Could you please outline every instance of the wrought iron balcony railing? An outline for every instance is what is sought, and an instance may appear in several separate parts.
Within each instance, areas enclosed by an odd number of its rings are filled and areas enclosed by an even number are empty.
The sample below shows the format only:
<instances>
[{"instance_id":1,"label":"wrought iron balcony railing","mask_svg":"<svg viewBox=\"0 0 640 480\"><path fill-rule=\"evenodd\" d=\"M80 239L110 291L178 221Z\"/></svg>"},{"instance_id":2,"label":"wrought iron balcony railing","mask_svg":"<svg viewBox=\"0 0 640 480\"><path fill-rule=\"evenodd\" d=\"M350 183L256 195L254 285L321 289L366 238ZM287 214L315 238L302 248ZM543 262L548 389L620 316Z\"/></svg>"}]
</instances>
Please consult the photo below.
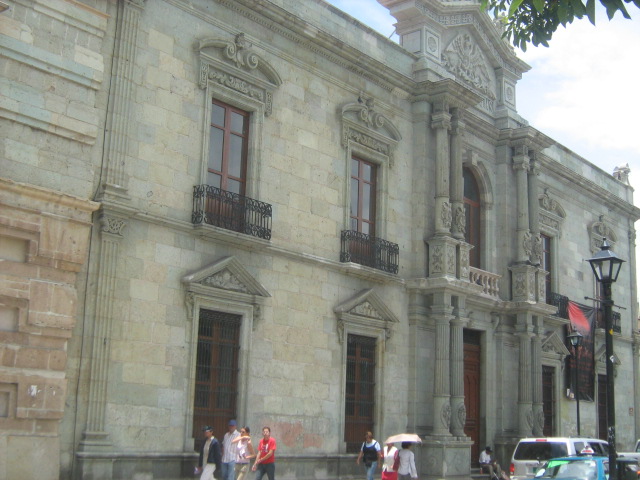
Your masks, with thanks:
<instances>
[{"instance_id":1,"label":"wrought iron balcony railing","mask_svg":"<svg viewBox=\"0 0 640 480\"><path fill-rule=\"evenodd\" d=\"M380 238L370 236L356 231L348 230L341 231L341 247L340 262L351 262L370 267L390 273L397 274L399 263L399 246Z\"/></svg>"},{"instance_id":2,"label":"wrought iron balcony railing","mask_svg":"<svg viewBox=\"0 0 640 480\"><path fill-rule=\"evenodd\" d=\"M569 319L568 310L569 297L553 292L547 300L547 303L558 307L558 316L562 318ZM621 333L621 316L619 312L612 311L612 327L614 332ZM601 307L596 309L596 328L605 328L604 309ZM577 302L573 302L582 307L589 308L584 305Z\"/></svg>"},{"instance_id":3,"label":"wrought iron balcony railing","mask_svg":"<svg viewBox=\"0 0 640 480\"><path fill-rule=\"evenodd\" d=\"M271 239L272 205L209 185L194 185L192 221L193 224L206 224L268 240Z\"/></svg>"}]
</instances>

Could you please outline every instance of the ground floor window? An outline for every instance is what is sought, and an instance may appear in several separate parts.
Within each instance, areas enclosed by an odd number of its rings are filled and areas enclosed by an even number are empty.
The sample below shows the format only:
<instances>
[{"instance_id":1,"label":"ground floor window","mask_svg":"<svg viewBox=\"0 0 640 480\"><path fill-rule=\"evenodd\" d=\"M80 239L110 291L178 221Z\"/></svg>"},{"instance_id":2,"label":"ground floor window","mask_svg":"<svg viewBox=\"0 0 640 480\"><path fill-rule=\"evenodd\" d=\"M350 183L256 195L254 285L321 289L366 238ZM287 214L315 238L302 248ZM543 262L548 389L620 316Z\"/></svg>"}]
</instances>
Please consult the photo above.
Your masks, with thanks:
<instances>
[{"instance_id":1,"label":"ground floor window","mask_svg":"<svg viewBox=\"0 0 640 480\"><path fill-rule=\"evenodd\" d=\"M346 390L345 401L345 427L344 438L348 453L356 453L362 445L366 431L374 431L375 393L375 378L376 338L349 334L347 340Z\"/></svg>"},{"instance_id":2,"label":"ground floor window","mask_svg":"<svg viewBox=\"0 0 640 480\"><path fill-rule=\"evenodd\" d=\"M542 365L542 379L543 413L544 419L543 432L544 436L549 437L554 436L556 431L555 420L556 399L555 372L555 368L550 366L546 366Z\"/></svg>"},{"instance_id":3,"label":"ground floor window","mask_svg":"<svg viewBox=\"0 0 640 480\"><path fill-rule=\"evenodd\" d=\"M237 417L239 343L241 316L223 312L201 309L199 315L196 368L193 426L193 432L198 450L203 439L200 431L205 424L214 427L214 436L221 438L226 432L229 419Z\"/></svg>"}]
</instances>

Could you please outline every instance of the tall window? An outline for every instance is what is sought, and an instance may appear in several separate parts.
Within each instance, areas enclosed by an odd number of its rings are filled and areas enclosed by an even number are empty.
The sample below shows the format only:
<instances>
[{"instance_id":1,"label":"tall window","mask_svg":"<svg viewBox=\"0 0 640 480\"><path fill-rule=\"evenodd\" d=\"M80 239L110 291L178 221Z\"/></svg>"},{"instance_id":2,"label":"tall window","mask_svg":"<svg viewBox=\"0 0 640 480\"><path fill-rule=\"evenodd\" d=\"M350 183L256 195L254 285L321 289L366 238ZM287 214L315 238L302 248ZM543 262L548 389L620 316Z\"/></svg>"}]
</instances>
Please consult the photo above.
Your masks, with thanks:
<instances>
[{"instance_id":1,"label":"tall window","mask_svg":"<svg viewBox=\"0 0 640 480\"><path fill-rule=\"evenodd\" d=\"M345 403L345 440L347 447L347 452L352 453L357 452L362 443L366 431L373 431L375 403L374 399L375 387L375 361L376 339L364 336L349 334L347 341L346 390Z\"/></svg>"},{"instance_id":2,"label":"tall window","mask_svg":"<svg viewBox=\"0 0 640 480\"><path fill-rule=\"evenodd\" d=\"M249 130L249 113L213 99L211 114L209 153L207 172L207 184L234 193L245 195L246 170Z\"/></svg>"},{"instance_id":3,"label":"tall window","mask_svg":"<svg viewBox=\"0 0 640 480\"><path fill-rule=\"evenodd\" d=\"M480 268L481 262L481 213L480 194L477 182L473 174L468 168L463 169L464 185L464 201L466 224L465 238L466 242L474 246L470 252L470 265L476 268Z\"/></svg>"},{"instance_id":4,"label":"tall window","mask_svg":"<svg viewBox=\"0 0 640 480\"><path fill-rule=\"evenodd\" d=\"M553 266L552 261L552 250L551 237L541 233L542 247L542 262L541 266L545 271L549 272L545 279L545 289L547 302L551 301L552 283L551 279Z\"/></svg>"},{"instance_id":5,"label":"tall window","mask_svg":"<svg viewBox=\"0 0 640 480\"><path fill-rule=\"evenodd\" d=\"M227 430L228 419L236 417L237 384L238 374L239 337L241 316L227 313L201 309L199 313L198 340L196 362L196 370L193 427L193 433L199 450L201 440L201 428L205 425L214 426L214 434L221 437Z\"/></svg>"},{"instance_id":6,"label":"tall window","mask_svg":"<svg viewBox=\"0 0 640 480\"><path fill-rule=\"evenodd\" d=\"M350 204L351 226L351 230L366 234L371 236L375 236L376 179L377 173L376 165L354 157L351 161L351 199Z\"/></svg>"},{"instance_id":7,"label":"tall window","mask_svg":"<svg viewBox=\"0 0 640 480\"><path fill-rule=\"evenodd\" d=\"M555 393L556 389L555 384L555 368L551 366L542 365L542 381L543 413L544 419L543 434L548 437L554 436L556 432L555 419L556 401L556 397Z\"/></svg>"}]
</instances>

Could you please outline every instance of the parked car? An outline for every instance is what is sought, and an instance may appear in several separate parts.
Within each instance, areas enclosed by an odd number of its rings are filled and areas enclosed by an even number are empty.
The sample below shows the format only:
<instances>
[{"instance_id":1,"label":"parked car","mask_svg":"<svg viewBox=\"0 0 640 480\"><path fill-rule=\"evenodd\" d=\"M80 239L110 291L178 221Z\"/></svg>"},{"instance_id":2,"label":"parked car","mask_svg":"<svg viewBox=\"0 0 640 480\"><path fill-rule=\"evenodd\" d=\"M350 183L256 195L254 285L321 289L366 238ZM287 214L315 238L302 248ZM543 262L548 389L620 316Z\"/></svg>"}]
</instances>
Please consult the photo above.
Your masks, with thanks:
<instances>
[{"instance_id":1,"label":"parked car","mask_svg":"<svg viewBox=\"0 0 640 480\"><path fill-rule=\"evenodd\" d=\"M555 458L573 456L580 453L588 446L590 446L595 455L608 456L608 443L602 440L593 438L553 437L545 437L543 438L526 438L519 441L514 451L510 466L510 475L513 480L522 480L533 477L538 469L548 460Z\"/></svg>"},{"instance_id":2,"label":"parked car","mask_svg":"<svg viewBox=\"0 0 640 480\"><path fill-rule=\"evenodd\" d=\"M534 478L538 480L608 480L609 468L609 464L608 457L594 456L574 456L551 459L538 469Z\"/></svg>"},{"instance_id":3,"label":"parked car","mask_svg":"<svg viewBox=\"0 0 640 480\"><path fill-rule=\"evenodd\" d=\"M618 452L618 456L621 457L626 457L633 458L637 460L640 460L640 439L636 441L635 448L633 452Z\"/></svg>"}]
</instances>

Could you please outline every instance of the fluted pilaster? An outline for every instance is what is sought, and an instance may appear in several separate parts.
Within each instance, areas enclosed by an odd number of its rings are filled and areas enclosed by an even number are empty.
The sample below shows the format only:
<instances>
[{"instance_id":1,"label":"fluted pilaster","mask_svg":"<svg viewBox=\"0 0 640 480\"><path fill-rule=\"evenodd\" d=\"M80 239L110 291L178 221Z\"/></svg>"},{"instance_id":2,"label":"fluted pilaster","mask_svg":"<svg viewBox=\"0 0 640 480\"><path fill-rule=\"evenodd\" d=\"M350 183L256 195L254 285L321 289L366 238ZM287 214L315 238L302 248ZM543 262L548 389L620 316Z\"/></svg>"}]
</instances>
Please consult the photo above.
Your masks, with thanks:
<instances>
[{"instance_id":1,"label":"fluted pilaster","mask_svg":"<svg viewBox=\"0 0 640 480\"><path fill-rule=\"evenodd\" d=\"M520 342L519 351L518 401L519 418L518 431L520 437L527 437L532 434L533 422L533 416L532 405L533 401L532 394L531 345L531 333L527 330L518 334Z\"/></svg>"},{"instance_id":2,"label":"fluted pilaster","mask_svg":"<svg viewBox=\"0 0 640 480\"><path fill-rule=\"evenodd\" d=\"M87 424L82 444L86 447L104 446L109 444L105 430L105 414L111 342L111 332L113 316L113 295L116 285L117 260L119 255L119 248L126 222L122 219L104 214L100 217L101 235L99 261L97 276L96 301L93 326Z\"/></svg>"},{"instance_id":3,"label":"fluted pilaster","mask_svg":"<svg viewBox=\"0 0 640 480\"><path fill-rule=\"evenodd\" d=\"M450 194L452 210L452 222L451 231L454 238L464 240L465 236L466 219L463 201L464 192L462 150L462 140L464 135L465 127L463 116L463 111L459 108L452 108L452 116L450 142Z\"/></svg>"},{"instance_id":4,"label":"fluted pilaster","mask_svg":"<svg viewBox=\"0 0 640 480\"><path fill-rule=\"evenodd\" d=\"M533 436L543 436L544 418L543 408L542 387L542 342L539 334L535 334L532 338L532 349L531 353L532 361L532 395L533 417Z\"/></svg>"},{"instance_id":5,"label":"fluted pilaster","mask_svg":"<svg viewBox=\"0 0 640 480\"><path fill-rule=\"evenodd\" d=\"M432 314L435 318L436 328L436 333L435 344L436 354L434 380L434 416L433 435L450 435L451 414L450 395L450 363L449 358L450 336L450 323L452 316L451 296L445 294L435 294L432 309Z\"/></svg>"},{"instance_id":6,"label":"fluted pilaster","mask_svg":"<svg viewBox=\"0 0 640 480\"><path fill-rule=\"evenodd\" d=\"M140 15L146 0L125 0L118 5L119 10L116 43L114 58L110 115L108 122L108 138L106 152L106 174L102 195L106 198L111 198L127 199L126 165L129 148L129 138L131 127L131 107L133 103L133 73L136 62L137 41Z\"/></svg>"},{"instance_id":7,"label":"fluted pilaster","mask_svg":"<svg viewBox=\"0 0 640 480\"><path fill-rule=\"evenodd\" d=\"M436 174L435 197L436 216L435 220L436 234L449 234L451 229L452 215L450 200L449 196L450 192L450 185L449 130L451 127L451 117L448 104L444 101L439 101L434 103L434 107L435 111L432 115L432 122L431 127L435 130L436 140Z\"/></svg>"},{"instance_id":8,"label":"fluted pilaster","mask_svg":"<svg viewBox=\"0 0 640 480\"><path fill-rule=\"evenodd\" d=\"M528 262L531 254L531 233L529 229L529 195L528 180L529 160L527 145L519 145L515 147L516 152L513 157L513 168L516 172L517 202L517 257L516 261L521 263Z\"/></svg>"},{"instance_id":9,"label":"fluted pilaster","mask_svg":"<svg viewBox=\"0 0 640 480\"><path fill-rule=\"evenodd\" d=\"M454 313L455 317L451 322L450 333L450 369L451 409L452 413L451 424L451 433L455 436L459 437L464 436L464 428L466 420L466 410L464 402L464 346L463 329L466 315L465 308L465 299L462 297L458 297L458 307Z\"/></svg>"}]
</instances>

